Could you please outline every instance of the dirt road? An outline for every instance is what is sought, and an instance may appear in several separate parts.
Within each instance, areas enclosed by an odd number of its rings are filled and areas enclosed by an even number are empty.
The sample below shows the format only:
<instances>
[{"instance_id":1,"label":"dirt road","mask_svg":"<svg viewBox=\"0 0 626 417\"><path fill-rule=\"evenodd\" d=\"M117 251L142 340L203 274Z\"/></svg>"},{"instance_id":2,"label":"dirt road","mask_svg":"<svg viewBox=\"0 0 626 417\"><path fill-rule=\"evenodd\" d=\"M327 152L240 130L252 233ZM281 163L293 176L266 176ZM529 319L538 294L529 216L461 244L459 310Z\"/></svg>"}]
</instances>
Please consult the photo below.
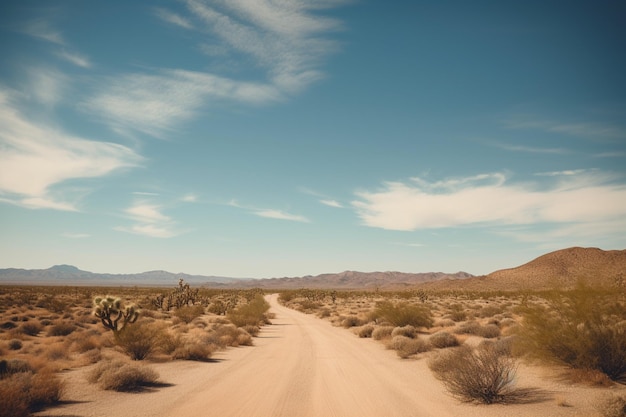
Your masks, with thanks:
<instances>
[{"instance_id":1,"label":"dirt road","mask_svg":"<svg viewBox=\"0 0 626 417\"><path fill-rule=\"evenodd\" d=\"M550 416L581 415L578 407L558 407L555 402L510 406L478 406L460 403L449 396L428 369L425 360L402 360L377 341L360 339L346 329L336 328L326 321L278 305L276 294L268 297L276 317L272 325L264 327L253 348L235 348L216 354L214 363L179 361L150 365L160 372L162 381L172 385L143 393L120 393L105 391L85 382L85 368L66 374L69 404L43 411L40 416L87 416L170 417L174 416L231 417L376 417L525 416ZM571 392L572 402L582 395ZM533 376L531 384L540 381Z\"/></svg>"}]
</instances>

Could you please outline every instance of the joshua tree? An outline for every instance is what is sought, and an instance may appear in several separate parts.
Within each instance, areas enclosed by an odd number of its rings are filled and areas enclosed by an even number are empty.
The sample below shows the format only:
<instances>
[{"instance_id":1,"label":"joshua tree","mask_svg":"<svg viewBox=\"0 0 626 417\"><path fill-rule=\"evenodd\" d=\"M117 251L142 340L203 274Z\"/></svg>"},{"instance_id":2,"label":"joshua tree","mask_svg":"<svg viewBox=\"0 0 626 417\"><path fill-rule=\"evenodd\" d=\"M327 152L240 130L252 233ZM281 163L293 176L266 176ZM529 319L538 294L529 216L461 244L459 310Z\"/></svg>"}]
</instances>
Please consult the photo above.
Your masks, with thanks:
<instances>
[{"instance_id":1,"label":"joshua tree","mask_svg":"<svg viewBox=\"0 0 626 417\"><path fill-rule=\"evenodd\" d=\"M93 310L93 315L100 319L102 323L106 328L111 329L114 333L116 335L127 325L135 322L139 316L139 309L133 304L131 304L124 306L121 299L109 296L104 297L95 297L93 301L94 305Z\"/></svg>"}]
</instances>

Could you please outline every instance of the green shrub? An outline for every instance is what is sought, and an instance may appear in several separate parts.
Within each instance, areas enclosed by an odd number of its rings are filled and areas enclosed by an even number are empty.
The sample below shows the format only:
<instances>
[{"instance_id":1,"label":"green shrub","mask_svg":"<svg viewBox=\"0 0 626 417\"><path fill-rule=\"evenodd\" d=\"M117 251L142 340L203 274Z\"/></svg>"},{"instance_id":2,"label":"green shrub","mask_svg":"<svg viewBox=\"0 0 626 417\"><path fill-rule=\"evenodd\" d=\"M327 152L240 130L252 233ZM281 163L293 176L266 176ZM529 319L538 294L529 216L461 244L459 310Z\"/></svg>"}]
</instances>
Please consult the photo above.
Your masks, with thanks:
<instances>
[{"instance_id":1,"label":"green shrub","mask_svg":"<svg viewBox=\"0 0 626 417\"><path fill-rule=\"evenodd\" d=\"M626 382L626 309L623 304L612 302L615 296L605 294L586 288L581 288L567 293L555 293L547 298L547 306L532 306L527 308L524 313L523 321L520 327L518 349L522 352L546 360L566 365L576 369L592 369L601 371L614 381Z\"/></svg>"},{"instance_id":2,"label":"green shrub","mask_svg":"<svg viewBox=\"0 0 626 417\"><path fill-rule=\"evenodd\" d=\"M428 307L421 305L416 305L405 303L394 304L388 301L381 302L378 302L372 316L377 319L381 319L397 327L400 327L410 325L416 327L431 327L433 323L432 315Z\"/></svg>"},{"instance_id":3,"label":"green shrub","mask_svg":"<svg viewBox=\"0 0 626 417\"><path fill-rule=\"evenodd\" d=\"M87 376L89 382L94 383L98 383L104 390L125 391L138 391L157 383L159 376L157 372L152 369L145 366L141 366L117 360L100 362Z\"/></svg>"},{"instance_id":4,"label":"green shrub","mask_svg":"<svg viewBox=\"0 0 626 417\"><path fill-rule=\"evenodd\" d=\"M435 357L429 362L429 366L435 377L442 381L447 390L455 397L463 401L489 404L510 402L518 398L518 393L512 386L516 372L516 365L513 359L509 356L504 355L489 345L482 345L475 349L465 346L439 351L439 355Z\"/></svg>"}]
</instances>

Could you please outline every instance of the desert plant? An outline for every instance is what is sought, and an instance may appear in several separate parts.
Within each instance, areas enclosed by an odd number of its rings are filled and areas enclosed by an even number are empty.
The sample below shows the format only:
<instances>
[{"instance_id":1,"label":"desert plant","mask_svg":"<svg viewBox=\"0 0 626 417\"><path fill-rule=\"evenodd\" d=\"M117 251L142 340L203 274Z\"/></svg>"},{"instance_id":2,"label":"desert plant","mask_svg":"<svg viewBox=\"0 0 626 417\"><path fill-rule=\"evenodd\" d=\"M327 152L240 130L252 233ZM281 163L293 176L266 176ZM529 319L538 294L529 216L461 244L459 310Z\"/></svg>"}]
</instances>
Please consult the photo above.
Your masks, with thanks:
<instances>
[{"instance_id":1,"label":"desert plant","mask_svg":"<svg viewBox=\"0 0 626 417\"><path fill-rule=\"evenodd\" d=\"M503 354L488 344L474 349L467 346L442 351L429 362L429 366L435 377L442 381L447 390L455 397L463 401L472 402L478 402L487 404L508 402L514 400L518 394L512 385L516 372L516 365L514 360L509 356Z\"/></svg>"},{"instance_id":2,"label":"desert plant","mask_svg":"<svg viewBox=\"0 0 626 417\"><path fill-rule=\"evenodd\" d=\"M395 326L405 326L410 325L416 327L431 327L433 323L431 312L425 305L414 305L406 303L402 303L394 304L388 301L377 302L376 308L371 315L375 318L379 318Z\"/></svg>"},{"instance_id":3,"label":"desert plant","mask_svg":"<svg viewBox=\"0 0 626 417\"><path fill-rule=\"evenodd\" d=\"M60 400L64 387L62 381L54 374L48 370L44 370L39 373L33 373L32 369L25 370L18 367L11 372L7 372L0 375L0 396L2 405L0 408L0 416L9 416L14 417L30 415L29 411L34 411L43 407L57 402ZM11 369L10 361L1 361ZM4 366L0 363L0 367Z\"/></svg>"},{"instance_id":4,"label":"desert plant","mask_svg":"<svg viewBox=\"0 0 626 417\"><path fill-rule=\"evenodd\" d=\"M411 338L400 335L392 337L391 348L395 350L399 357L403 359L415 354L429 351L431 348L430 344L426 340L419 338Z\"/></svg>"},{"instance_id":5,"label":"desert plant","mask_svg":"<svg viewBox=\"0 0 626 417\"><path fill-rule=\"evenodd\" d=\"M47 332L47 336L66 336L70 334L76 330L76 326L70 322L60 321L48 327Z\"/></svg>"},{"instance_id":6,"label":"desert plant","mask_svg":"<svg viewBox=\"0 0 626 417\"><path fill-rule=\"evenodd\" d=\"M439 332L434 334L430 336L429 341L433 347L438 348L445 348L458 346L459 342L457 338L453 335L449 333L444 331Z\"/></svg>"},{"instance_id":7,"label":"desert plant","mask_svg":"<svg viewBox=\"0 0 626 417\"><path fill-rule=\"evenodd\" d=\"M367 338L372 337L372 334L375 328L375 326L371 324L366 324L368 325L361 326L357 331L357 335L361 338Z\"/></svg>"},{"instance_id":8,"label":"desert plant","mask_svg":"<svg viewBox=\"0 0 626 417\"><path fill-rule=\"evenodd\" d=\"M608 302L602 294L589 289L580 288L572 292L551 294L547 299L547 306L534 305L526 309L519 333L518 350L532 356L566 365L576 369L594 369L603 372L613 380L626 382L626 320L626 306Z\"/></svg>"},{"instance_id":9,"label":"desert plant","mask_svg":"<svg viewBox=\"0 0 626 417\"><path fill-rule=\"evenodd\" d=\"M100 362L87 376L89 382L94 383L98 383L104 390L125 391L138 391L157 383L159 376L157 372L150 368L133 364L118 360Z\"/></svg>"},{"instance_id":10,"label":"desert plant","mask_svg":"<svg viewBox=\"0 0 626 417\"><path fill-rule=\"evenodd\" d=\"M8 348L11 350L20 350L23 346L23 344L21 340L17 339L11 339L8 343Z\"/></svg>"},{"instance_id":11,"label":"desert plant","mask_svg":"<svg viewBox=\"0 0 626 417\"><path fill-rule=\"evenodd\" d=\"M392 337L399 336L404 336L410 338L415 338L417 335L417 330L414 326L410 325L406 325L406 326L399 327L395 327L392 332L391 335Z\"/></svg>"},{"instance_id":12,"label":"desert plant","mask_svg":"<svg viewBox=\"0 0 626 417\"><path fill-rule=\"evenodd\" d=\"M146 324L139 326L126 326L119 331L115 333L115 340L117 345L121 347L124 352L133 360L142 360L147 358L154 352L158 345L158 343L162 338L163 329L159 325L153 324Z\"/></svg>"},{"instance_id":13,"label":"desert plant","mask_svg":"<svg viewBox=\"0 0 626 417\"><path fill-rule=\"evenodd\" d=\"M247 325L257 325L268 322L268 318L266 314L270 307L269 303L265 300L261 294L257 294L249 303L242 305L228 313L227 318L238 327L243 327Z\"/></svg>"},{"instance_id":14,"label":"desert plant","mask_svg":"<svg viewBox=\"0 0 626 417\"><path fill-rule=\"evenodd\" d=\"M189 306L191 305L186 305L176 309L174 315L184 322L189 323L195 319L195 318L199 317L204 314L204 309L201 305L197 305Z\"/></svg>"},{"instance_id":15,"label":"desert plant","mask_svg":"<svg viewBox=\"0 0 626 417\"><path fill-rule=\"evenodd\" d=\"M359 326L364 322L356 316L352 315L351 316L345 317L341 322L341 326L345 328L349 328Z\"/></svg>"},{"instance_id":16,"label":"desert plant","mask_svg":"<svg viewBox=\"0 0 626 417\"><path fill-rule=\"evenodd\" d=\"M38 322L32 321L30 321L23 324L22 324L20 328L23 333L32 336L36 336L43 328L43 326L37 321Z\"/></svg>"},{"instance_id":17,"label":"desert plant","mask_svg":"<svg viewBox=\"0 0 626 417\"><path fill-rule=\"evenodd\" d=\"M391 337L394 327L392 326L378 326L373 330L372 334L372 338L376 340L379 340Z\"/></svg>"},{"instance_id":18,"label":"desert plant","mask_svg":"<svg viewBox=\"0 0 626 417\"><path fill-rule=\"evenodd\" d=\"M95 317L99 318L104 326L116 333L118 332L129 324L133 323L139 318L139 310L134 304L123 305L122 300L115 297L107 296L105 297L95 297L93 301L93 313Z\"/></svg>"}]
</instances>

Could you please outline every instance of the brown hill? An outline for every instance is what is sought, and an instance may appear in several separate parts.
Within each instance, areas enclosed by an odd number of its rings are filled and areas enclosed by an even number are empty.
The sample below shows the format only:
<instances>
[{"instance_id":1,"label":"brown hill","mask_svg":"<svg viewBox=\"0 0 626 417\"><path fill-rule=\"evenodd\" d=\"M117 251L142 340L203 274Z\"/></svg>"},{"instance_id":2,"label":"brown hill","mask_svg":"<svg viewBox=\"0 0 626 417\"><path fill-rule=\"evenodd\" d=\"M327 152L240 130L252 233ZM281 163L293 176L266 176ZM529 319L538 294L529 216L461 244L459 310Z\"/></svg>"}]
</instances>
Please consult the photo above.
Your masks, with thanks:
<instances>
[{"instance_id":1,"label":"brown hill","mask_svg":"<svg viewBox=\"0 0 626 417\"><path fill-rule=\"evenodd\" d=\"M428 287L435 289L497 290L537 290L558 288L565 289L574 287L579 281L592 286L615 286L619 281L621 286L626 285L626 250L612 250L606 251L596 248L590 248L572 247L543 255L525 264L514 268L499 270L487 275L456 282L444 281L433 283Z\"/></svg>"}]
</instances>

